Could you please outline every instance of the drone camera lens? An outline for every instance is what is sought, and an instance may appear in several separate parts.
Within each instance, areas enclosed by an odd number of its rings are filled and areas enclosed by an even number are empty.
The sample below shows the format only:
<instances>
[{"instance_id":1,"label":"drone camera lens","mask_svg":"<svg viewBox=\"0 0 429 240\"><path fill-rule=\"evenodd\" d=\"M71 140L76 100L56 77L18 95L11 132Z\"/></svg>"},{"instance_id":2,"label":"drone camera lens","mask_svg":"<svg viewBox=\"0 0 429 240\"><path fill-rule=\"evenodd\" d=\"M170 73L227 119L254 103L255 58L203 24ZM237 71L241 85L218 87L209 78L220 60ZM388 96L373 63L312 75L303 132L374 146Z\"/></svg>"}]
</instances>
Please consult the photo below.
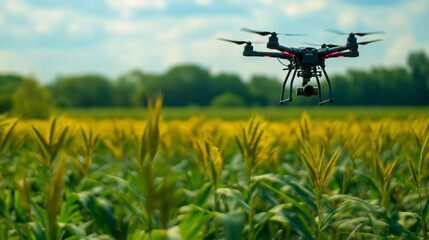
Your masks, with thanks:
<instances>
[{"instance_id":1,"label":"drone camera lens","mask_svg":"<svg viewBox=\"0 0 429 240\"><path fill-rule=\"evenodd\" d=\"M304 96L312 96L314 92L314 87L310 85L308 85L304 87Z\"/></svg>"},{"instance_id":2,"label":"drone camera lens","mask_svg":"<svg viewBox=\"0 0 429 240\"><path fill-rule=\"evenodd\" d=\"M315 95L318 95L318 88L310 85L306 85L305 87L298 87L296 91L296 94L308 97Z\"/></svg>"}]
</instances>

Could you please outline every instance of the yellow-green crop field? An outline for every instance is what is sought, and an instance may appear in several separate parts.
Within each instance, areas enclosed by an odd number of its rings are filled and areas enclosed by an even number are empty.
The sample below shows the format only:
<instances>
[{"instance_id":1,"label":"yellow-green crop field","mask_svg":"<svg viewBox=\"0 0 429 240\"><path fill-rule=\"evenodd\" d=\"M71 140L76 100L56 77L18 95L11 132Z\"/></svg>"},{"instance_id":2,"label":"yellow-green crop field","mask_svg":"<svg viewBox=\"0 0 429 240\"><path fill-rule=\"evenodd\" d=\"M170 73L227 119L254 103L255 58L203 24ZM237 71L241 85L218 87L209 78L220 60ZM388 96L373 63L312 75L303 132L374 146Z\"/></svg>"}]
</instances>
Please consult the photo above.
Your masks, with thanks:
<instances>
[{"instance_id":1,"label":"yellow-green crop field","mask_svg":"<svg viewBox=\"0 0 429 240\"><path fill-rule=\"evenodd\" d=\"M160 120L161 100L157 100L151 107L146 120L86 120L61 117L44 121L11 119L3 117L0 121L0 239L182 239L186 240L211 239L428 239L429 203L428 199L429 181L428 155L429 149L429 123L427 118L415 116L407 119L384 118L377 120L364 120L351 117L337 120L312 119L305 113L300 118L284 121L267 121L256 115L245 121L229 121L207 118L192 118L188 120Z\"/></svg>"}]
</instances>

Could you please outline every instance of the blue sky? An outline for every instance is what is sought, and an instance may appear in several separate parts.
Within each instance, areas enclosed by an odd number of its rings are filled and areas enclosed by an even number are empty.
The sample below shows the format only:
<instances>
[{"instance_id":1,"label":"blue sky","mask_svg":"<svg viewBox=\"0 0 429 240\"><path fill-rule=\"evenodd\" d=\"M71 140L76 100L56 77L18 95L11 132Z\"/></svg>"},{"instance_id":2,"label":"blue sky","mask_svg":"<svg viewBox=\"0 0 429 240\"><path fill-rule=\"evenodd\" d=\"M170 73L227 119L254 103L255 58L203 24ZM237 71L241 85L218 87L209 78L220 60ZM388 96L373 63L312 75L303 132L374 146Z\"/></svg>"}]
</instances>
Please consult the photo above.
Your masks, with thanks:
<instances>
[{"instance_id":1,"label":"blue sky","mask_svg":"<svg viewBox=\"0 0 429 240\"><path fill-rule=\"evenodd\" d=\"M361 42L382 37L385 41L359 47L360 57L355 59L330 59L327 63L328 73L341 73L350 68L362 68L367 69L377 66L396 66L405 64L407 55L410 51L423 50L429 53L429 32L426 26L429 22L429 1L425 0L346 0L290 0L286 1L264 0L78 0L71 1L49 0L1 0L0 5L0 73L10 72L34 76L44 83L52 82L59 75L94 73L114 78L133 69L140 69L147 72L162 73L172 66L181 63L196 63L208 69L215 74L219 72L237 73L247 80L251 74L264 74L281 79L284 73L281 66L276 59L254 58L246 58L242 56L242 47L215 40L219 37L241 40L258 40L263 41L268 38L240 31L241 27L290 33L306 33L303 37L280 37L280 44L288 46L304 46L303 42L343 44L347 37L336 35L323 30L329 28L348 32L353 31L358 32L384 30L386 35L362 37ZM264 45L257 45L254 50L266 50Z\"/></svg>"}]
</instances>

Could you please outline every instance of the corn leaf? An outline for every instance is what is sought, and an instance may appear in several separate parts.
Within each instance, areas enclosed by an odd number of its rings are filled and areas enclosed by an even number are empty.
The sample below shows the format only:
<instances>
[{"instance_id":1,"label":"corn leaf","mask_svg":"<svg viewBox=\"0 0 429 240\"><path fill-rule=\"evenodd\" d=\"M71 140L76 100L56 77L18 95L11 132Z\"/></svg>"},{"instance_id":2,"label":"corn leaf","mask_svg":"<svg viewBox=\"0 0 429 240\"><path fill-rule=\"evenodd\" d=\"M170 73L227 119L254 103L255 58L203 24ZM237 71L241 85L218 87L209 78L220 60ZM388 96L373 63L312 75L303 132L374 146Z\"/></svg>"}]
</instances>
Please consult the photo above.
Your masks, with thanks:
<instances>
[{"instance_id":1,"label":"corn leaf","mask_svg":"<svg viewBox=\"0 0 429 240\"><path fill-rule=\"evenodd\" d=\"M429 221L429 197L426 201L426 203L423 210L422 220L425 224L426 223Z\"/></svg>"},{"instance_id":2,"label":"corn leaf","mask_svg":"<svg viewBox=\"0 0 429 240\"><path fill-rule=\"evenodd\" d=\"M411 159L412 158L407 158L407 160L408 166L412 174L413 180L416 187L419 188L419 184L418 177L417 173L416 173L414 165Z\"/></svg>"},{"instance_id":3,"label":"corn leaf","mask_svg":"<svg viewBox=\"0 0 429 240\"><path fill-rule=\"evenodd\" d=\"M242 236L245 224L245 217L243 212L231 212L229 213L216 213L216 218L221 222L224 229L224 231L225 239L230 240L242 239Z\"/></svg>"},{"instance_id":4,"label":"corn leaf","mask_svg":"<svg viewBox=\"0 0 429 240\"><path fill-rule=\"evenodd\" d=\"M221 195L219 196L224 196L235 200L238 204L241 207L246 211L248 212L249 210L249 206L243 198L241 194L238 190L230 188L218 188L217 190L217 194Z\"/></svg>"},{"instance_id":5,"label":"corn leaf","mask_svg":"<svg viewBox=\"0 0 429 240\"><path fill-rule=\"evenodd\" d=\"M281 192L275 188L264 182L262 182L263 185L277 194L289 202L294 206L300 210L313 225L313 226L317 226L317 224L313 217L307 209L306 209L299 203L294 199L290 197L286 194Z\"/></svg>"}]
</instances>

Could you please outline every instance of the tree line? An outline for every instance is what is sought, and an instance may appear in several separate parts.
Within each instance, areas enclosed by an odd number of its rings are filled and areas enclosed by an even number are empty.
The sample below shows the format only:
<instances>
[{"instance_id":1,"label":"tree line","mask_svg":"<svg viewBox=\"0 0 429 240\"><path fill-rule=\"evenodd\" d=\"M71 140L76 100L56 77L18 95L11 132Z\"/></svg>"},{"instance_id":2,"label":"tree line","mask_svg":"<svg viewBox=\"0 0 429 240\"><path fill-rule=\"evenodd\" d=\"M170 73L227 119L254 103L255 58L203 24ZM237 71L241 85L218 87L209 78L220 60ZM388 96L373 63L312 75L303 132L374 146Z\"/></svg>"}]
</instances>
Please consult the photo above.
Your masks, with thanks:
<instances>
[{"instance_id":1,"label":"tree line","mask_svg":"<svg viewBox=\"0 0 429 240\"><path fill-rule=\"evenodd\" d=\"M138 70L131 71L113 80L101 75L90 74L82 75L60 76L47 85L40 86L35 79L13 74L0 75L0 112L4 113L10 111L14 108L25 108L28 101L46 101L56 107L105 107L109 106L124 107L132 107L145 106L148 98L151 94L162 92L165 106L187 106L191 105L206 106L265 106L278 104L282 83L280 79L262 75L255 75L245 82L239 75L228 73L211 74L209 70L197 65L183 64L171 68L163 74L154 74ZM369 70L349 70L344 74L338 74L331 76L332 87L336 105L429 105L429 59L425 52L418 51L408 54L406 66L390 67L375 67ZM293 103L297 105L317 104L318 97L309 98L294 96ZM325 81L321 86L325 99L329 92Z\"/></svg>"}]
</instances>

